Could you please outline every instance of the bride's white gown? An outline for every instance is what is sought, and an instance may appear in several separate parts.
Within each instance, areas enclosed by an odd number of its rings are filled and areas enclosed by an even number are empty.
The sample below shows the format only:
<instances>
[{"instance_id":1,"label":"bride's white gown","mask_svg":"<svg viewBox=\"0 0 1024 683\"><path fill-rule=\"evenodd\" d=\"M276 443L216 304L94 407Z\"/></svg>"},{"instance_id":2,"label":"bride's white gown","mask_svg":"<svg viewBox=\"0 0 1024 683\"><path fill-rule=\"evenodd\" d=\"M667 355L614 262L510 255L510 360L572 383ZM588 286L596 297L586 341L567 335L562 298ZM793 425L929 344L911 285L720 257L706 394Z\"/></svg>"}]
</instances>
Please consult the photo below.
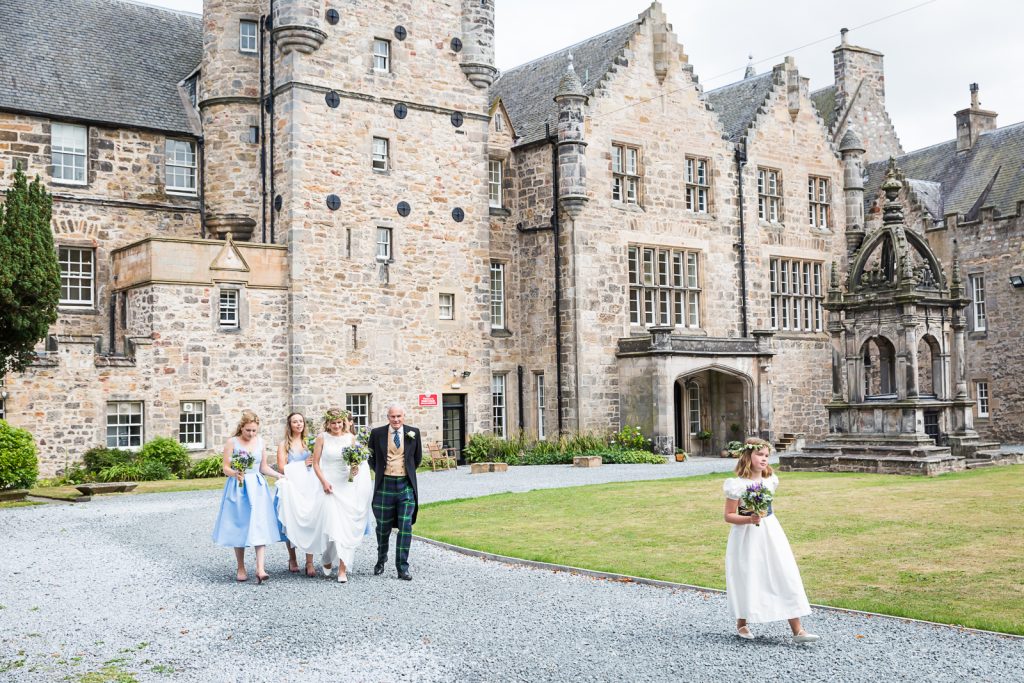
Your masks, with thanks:
<instances>
[{"instance_id":1,"label":"bride's white gown","mask_svg":"<svg viewBox=\"0 0 1024 683\"><path fill-rule=\"evenodd\" d=\"M363 538L372 498L372 484L368 464L363 463L353 481L348 482L349 468L342 455L343 449L355 442L351 433L336 437L324 432L320 466L321 472L332 485L332 494L326 494L315 475L308 477L303 462L289 463L285 469L286 478L278 483L280 501L279 506L279 517L289 541L303 552L322 555L322 563L334 566L339 559L351 570L355 550ZM293 477L292 468L300 468Z\"/></svg>"}]
</instances>

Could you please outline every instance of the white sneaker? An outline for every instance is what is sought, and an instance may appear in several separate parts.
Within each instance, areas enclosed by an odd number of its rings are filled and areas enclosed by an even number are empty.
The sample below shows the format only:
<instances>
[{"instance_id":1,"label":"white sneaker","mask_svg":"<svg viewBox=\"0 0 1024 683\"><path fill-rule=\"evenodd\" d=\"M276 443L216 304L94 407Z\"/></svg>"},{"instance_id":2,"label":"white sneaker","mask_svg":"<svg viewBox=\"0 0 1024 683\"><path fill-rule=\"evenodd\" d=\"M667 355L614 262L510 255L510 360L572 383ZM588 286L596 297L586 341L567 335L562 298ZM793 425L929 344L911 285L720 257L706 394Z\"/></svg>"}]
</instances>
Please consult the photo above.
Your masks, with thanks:
<instances>
[{"instance_id":1,"label":"white sneaker","mask_svg":"<svg viewBox=\"0 0 1024 683\"><path fill-rule=\"evenodd\" d=\"M809 643L818 641L820 639L818 635L812 634L802 630L798 634L794 634L792 638L794 643Z\"/></svg>"}]
</instances>

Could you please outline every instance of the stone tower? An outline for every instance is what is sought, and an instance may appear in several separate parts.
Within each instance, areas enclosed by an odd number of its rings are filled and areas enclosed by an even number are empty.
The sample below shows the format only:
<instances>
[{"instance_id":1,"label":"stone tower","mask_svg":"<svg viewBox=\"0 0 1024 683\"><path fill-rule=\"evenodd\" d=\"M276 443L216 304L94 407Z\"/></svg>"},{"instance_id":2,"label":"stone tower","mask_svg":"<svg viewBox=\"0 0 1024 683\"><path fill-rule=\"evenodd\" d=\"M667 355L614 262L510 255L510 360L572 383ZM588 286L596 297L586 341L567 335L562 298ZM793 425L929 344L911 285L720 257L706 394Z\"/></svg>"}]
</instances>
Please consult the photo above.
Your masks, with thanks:
<instances>
[{"instance_id":1,"label":"stone tower","mask_svg":"<svg viewBox=\"0 0 1024 683\"><path fill-rule=\"evenodd\" d=\"M867 162L871 162L902 155L903 151L885 107L884 55L880 52L850 44L847 39L848 29L841 30L841 44L833 50L837 118L833 126L833 140L841 140L850 125L856 127L860 139L866 150L864 157Z\"/></svg>"},{"instance_id":2,"label":"stone tower","mask_svg":"<svg viewBox=\"0 0 1024 683\"><path fill-rule=\"evenodd\" d=\"M581 213L588 200L586 192L586 176L585 149L587 144L583 136L584 120L584 108L589 100L583 92L583 86L574 69L572 55L570 54L567 69L559 84L558 90L554 99L558 106L557 141L559 202L561 209L574 218Z\"/></svg>"},{"instance_id":3,"label":"stone tower","mask_svg":"<svg viewBox=\"0 0 1024 683\"><path fill-rule=\"evenodd\" d=\"M260 0L205 0L203 12L203 55L198 103L203 131L203 190L206 207L206 230L213 237L223 237L230 233L237 240L251 239L260 218L260 128L259 81L263 31L260 26Z\"/></svg>"},{"instance_id":4,"label":"stone tower","mask_svg":"<svg viewBox=\"0 0 1024 683\"><path fill-rule=\"evenodd\" d=\"M462 0L462 38L463 44L461 68L471 83L478 88L488 88L493 82L497 71L494 62L494 0Z\"/></svg>"},{"instance_id":5,"label":"stone tower","mask_svg":"<svg viewBox=\"0 0 1024 683\"><path fill-rule=\"evenodd\" d=\"M863 156L866 150L853 129L848 128L839 145L844 171L844 192L846 223L845 228L848 255L852 255L861 245L865 235L864 218L864 171Z\"/></svg>"}]
</instances>

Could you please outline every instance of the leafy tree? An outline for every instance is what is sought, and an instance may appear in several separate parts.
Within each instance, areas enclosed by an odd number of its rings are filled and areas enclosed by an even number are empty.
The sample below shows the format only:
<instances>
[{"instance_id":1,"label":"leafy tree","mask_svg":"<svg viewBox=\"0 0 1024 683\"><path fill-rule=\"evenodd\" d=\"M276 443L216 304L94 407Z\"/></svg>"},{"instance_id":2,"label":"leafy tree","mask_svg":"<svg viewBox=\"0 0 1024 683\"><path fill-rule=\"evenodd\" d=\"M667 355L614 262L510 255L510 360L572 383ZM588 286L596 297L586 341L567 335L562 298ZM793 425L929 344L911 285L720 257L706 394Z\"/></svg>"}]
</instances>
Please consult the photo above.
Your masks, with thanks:
<instances>
[{"instance_id":1,"label":"leafy tree","mask_svg":"<svg viewBox=\"0 0 1024 683\"><path fill-rule=\"evenodd\" d=\"M6 200L0 207L0 377L11 371L21 371L35 359L34 346L45 337L50 326L56 322L60 288L60 274L51 231L52 198L38 177L30 184L20 167L14 174L14 184L6 191Z\"/></svg>"}]
</instances>

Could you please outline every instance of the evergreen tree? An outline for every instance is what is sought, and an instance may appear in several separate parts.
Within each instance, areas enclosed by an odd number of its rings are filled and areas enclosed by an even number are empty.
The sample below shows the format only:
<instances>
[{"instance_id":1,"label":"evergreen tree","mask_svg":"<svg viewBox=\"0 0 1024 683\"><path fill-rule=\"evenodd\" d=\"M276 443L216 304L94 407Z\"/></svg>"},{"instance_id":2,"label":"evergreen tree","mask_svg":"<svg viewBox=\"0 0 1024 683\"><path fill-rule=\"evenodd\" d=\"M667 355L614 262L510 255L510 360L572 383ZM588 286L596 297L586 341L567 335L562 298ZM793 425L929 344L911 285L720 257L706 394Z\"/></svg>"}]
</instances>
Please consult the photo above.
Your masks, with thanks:
<instances>
[{"instance_id":1,"label":"evergreen tree","mask_svg":"<svg viewBox=\"0 0 1024 683\"><path fill-rule=\"evenodd\" d=\"M51 229L52 198L38 177L30 184L21 168L15 170L13 185L7 189L5 202L0 205L0 377L10 371L21 371L33 361L35 345L45 337L50 326L56 322L61 280Z\"/></svg>"}]
</instances>

